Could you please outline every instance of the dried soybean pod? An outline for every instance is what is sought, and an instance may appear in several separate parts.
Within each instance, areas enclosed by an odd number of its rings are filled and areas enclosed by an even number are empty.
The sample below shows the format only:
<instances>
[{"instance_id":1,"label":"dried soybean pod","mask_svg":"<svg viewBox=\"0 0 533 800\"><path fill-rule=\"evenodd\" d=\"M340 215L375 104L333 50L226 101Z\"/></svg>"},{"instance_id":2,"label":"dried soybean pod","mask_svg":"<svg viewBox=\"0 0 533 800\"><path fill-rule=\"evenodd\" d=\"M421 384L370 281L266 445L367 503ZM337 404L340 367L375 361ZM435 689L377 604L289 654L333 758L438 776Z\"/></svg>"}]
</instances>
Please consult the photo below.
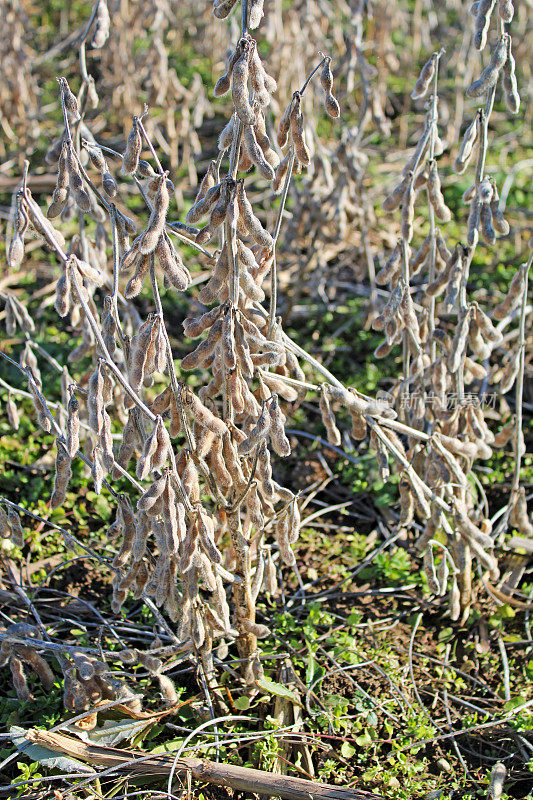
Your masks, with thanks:
<instances>
[{"instance_id":1,"label":"dried soybean pod","mask_svg":"<svg viewBox=\"0 0 533 800\"><path fill-rule=\"evenodd\" d=\"M213 93L216 98L224 95L230 90L231 84L231 77L234 65L242 53L238 46L230 57L226 71L217 81L214 88Z\"/></svg>"},{"instance_id":2,"label":"dried soybean pod","mask_svg":"<svg viewBox=\"0 0 533 800\"><path fill-rule=\"evenodd\" d=\"M252 30L256 29L259 25L264 14L263 8L264 0L249 0L248 11L248 27Z\"/></svg>"},{"instance_id":3,"label":"dried soybean pod","mask_svg":"<svg viewBox=\"0 0 533 800\"><path fill-rule=\"evenodd\" d=\"M320 398L319 405L323 423L326 429L328 442L335 446L339 446L341 443L341 435L339 430L336 425L335 416L331 407L329 398L324 387L320 393Z\"/></svg>"},{"instance_id":4,"label":"dried soybean pod","mask_svg":"<svg viewBox=\"0 0 533 800\"><path fill-rule=\"evenodd\" d=\"M465 355L471 316L471 308L468 308L459 320L453 342L452 351L450 355L450 370L455 373L459 368Z\"/></svg>"},{"instance_id":5,"label":"dried soybean pod","mask_svg":"<svg viewBox=\"0 0 533 800\"><path fill-rule=\"evenodd\" d=\"M211 161L205 174L200 183L198 191L193 204L192 209L201 200L205 197L206 193L215 186L216 163L215 161Z\"/></svg>"},{"instance_id":6,"label":"dried soybean pod","mask_svg":"<svg viewBox=\"0 0 533 800\"><path fill-rule=\"evenodd\" d=\"M504 23L509 23L512 21L514 14L514 7L513 0L498 0L498 12L500 16Z\"/></svg>"},{"instance_id":7,"label":"dried soybean pod","mask_svg":"<svg viewBox=\"0 0 533 800\"><path fill-rule=\"evenodd\" d=\"M402 238L409 243L413 236L414 209L415 195L413 183L413 174L411 171L408 175L407 183L402 198L401 221L401 230Z\"/></svg>"},{"instance_id":8,"label":"dried soybean pod","mask_svg":"<svg viewBox=\"0 0 533 800\"><path fill-rule=\"evenodd\" d=\"M285 418L281 410L278 399L277 394L273 394L269 406L269 412L271 421L269 434L272 447L278 456L283 457L290 455L291 451L290 443L285 433L284 424L285 426Z\"/></svg>"},{"instance_id":9,"label":"dried soybean pod","mask_svg":"<svg viewBox=\"0 0 533 800\"><path fill-rule=\"evenodd\" d=\"M320 82L323 88L326 93L330 93L332 89L333 85L333 75L331 69L331 58L326 56L324 65L320 73Z\"/></svg>"},{"instance_id":10,"label":"dried soybean pod","mask_svg":"<svg viewBox=\"0 0 533 800\"><path fill-rule=\"evenodd\" d=\"M58 163L58 170L55 187L52 196L52 201L47 211L47 216L49 220L59 215L65 206L68 195L69 178L67 166L67 160L68 142L63 142Z\"/></svg>"},{"instance_id":11,"label":"dried soybean pod","mask_svg":"<svg viewBox=\"0 0 533 800\"><path fill-rule=\"evenodd\" d=\"M98 49L102 48L108 39L110 27L110 16L106 0L99 0L96 13L95 26L91 42L91 47Z\"/></svg>"},{"instance_id":12,"label":"dried soybean pod","mask_svg":"<svg viewBox=\"0 0 533 800\"><path fill-rule=\"evenodd\" d=\"M20 659L13 655L9 658L9 664L13 683L18 699L23 702L26 702L32 699L32 696L29 689L22 662Z\"/></svg>"},{"instance_id":13,"label":"dried soybean pod","mask_svg":"<svg viewBox=\"0 0 533 800\"><path fill-rule=\"evenodd\" d=\"M520 303L526 284L526 265L524 262L519 268L513 277L509 286L508 294L505 297L494 309L493 315L495 319L500 320L504 319L510 312L517 308Z\"/></svg>"},{"instance_id":14,"label":"dried soybean pod","mask_svg":"<svg viewBox=\"0 0 533 800\"><path fill-rule=\"evenodd\" d=\"M503 763L499 762L492 767L490 784L488 788L487 797L491 800L501 800L507 771L506 767Z\"/></svg>"},{"instance_id":15,"label":"dried soybean pod","mask_svg":"<svg viewBox=\"0 0 533 800\"><path fill-rule=\"evenodd\" d=\"M285 147L288 141L293 100L289 104L286 108L283 114L279 123L277 135L277 139L278 143L281 148Z\"/></svg>"},{"instance_id":16,"label":"dried soybean pod","mask_svg":"<svg viewBox=\"0 0 533 800\"><path fill-rule=\"evenodd\" d=\"M223 19L227 17L235 5L236 0L215 0L213 7L213 13L215 17L219 19Z\"/></svg>"},{"instance_id":17,"label":"dried soybean pod","mask_svg":"<svg viewBox=\"0 0 533 800\"><path fill-rule=\"evenodd\" d=\"M145 276L147 275L150 265L150 254L143 254L140 258L136 266L135 271L125 288L124 293L126 299L132 299L138 295L141 292Z\"/></svg>"},{"instance_id":18,"label":"dried soybean pod","mask_svg":"<svg viewBox=\"0 0 533 800\"><path fill-rule=\"evenodd\" d=\"M16 231L11 241L8 254L8 265L12 268L18 267L22 262L24 255L24 244L23 239L19 232Z\"/></svg>"},{"instance_id":19,"label":"dried soybean pod","mask_svg":"<svg viewBox=\"0 0 533 800\"><path fill-rule=\"evenodd\" d=\"M223 320L222 333L220 345L222 351L225 367L230 370L235 369L237 359L235 347L234 317L231 308L225 315Z\"/></svg>"},{"instance_id":20,"label":"dried soybean pod","mask_svg":"<svg viewBox=\"0 0 533 800\"><path fill-rule=\"evenodd\" d=\"M11 540L14 545L21 548L24 546L24 535L23 530L18 513L12 506L8 506L7 511L7 518L9 526Z\"/></svg>"},{"instance_id":21,"label":"dried soybean pod","mask_svg":"<svg viewBox=\"0 0 533 800\"><path fill-rule=\"evenodd\" d=\"M246 455L254 450L269 434L271 423L271 419L267 403L264 403L261 413L255 425L244 440L240 442L237 448L239 455Z\"/></svg>"},{"instance_id":22,"label":"dried soybean pod","mask_svg":"<svg viewBox=\"0 0 533 800\"><path fill-rule=\"evenodd\" d=\"M76 97L72 92L67 81L63 76L57 79L60 86L61 96L62 102L67 110L73 117L76 121L80 119L80 114L79 105Z\"/></svg>"},{"instance_id":23,"label":"dried soybean pod","mask_svg":"<svg viewBox=\"0 0 533 800\"><path fill-rule=\"evenodd\" d=\"M184 405L192 414L199 423L205 428L213 433L217 436L222 436L226 434L228 429L226 423L218 417L204 405L201 401L191 390L187 390L186 394L183 398Z\"/></svg>"},{"instance_id":24,"label":"dried soybean pod","mask_svg":"<svg viewBox=\"0 0 533 800\"><path fill-rule=\"evenodd\" d=\"M384 199L382 206L385 211L390 212L394 211L400 206L408 181L408 176L405 176L394 188L390 194Z\"/></svg>"},{"instance_id":25,"label":"dried soybean pod","mask_svg":"<svg viewBox=\"0 0 533 800\"><path fill-rule=\"evenodd\" d=\"M185 218L187 223L194 223L198 221L212 209L215 204L219 201L222 189L222 184L217 184L207 189L203 197L199 200L195 201L194 205L188 211Z\"/></svg>"},{"instance_id":26,"label":"dried soybean pod","mask_svg":"<svg viewBox=\"0 0 533 800\"><path fill-rule=\"evenodd\" d=\"M233 114L228 122L222 130L219 135L218 142L218 148L220 151L224 151L228 149L231 145L233 139L233 135L235 119L235 114Z\"/></svg>"},{"instance_id":27,"label":"dried soybean pod","mask_svg":"<svg viewBox=\"0 0 533 800\"><path fill-rule=\"evenodd\" d=\"M118 191L118 187L116 182L114 178L109 171L105 171L102 176L102 185L106 193L109 197L114 198Z\"/></svg>"},{"instance_id":28,"label":"dried soybean pod","mask_svg":"<svg viewBox=\"0 0 533 800\"><path fill-rule=\"evenodd\" d=\"M301 98L298 92L294 94L290 116L290 129L292 140L294 144L297 158L300 163L305 166L309 165L310 161L310 155L309 150L305 141L304 128L304 121L301 109Z\"/></svg>"},{"instance_id":29,"label":"dried soybean pod","mask_svg":"<svg viewBox=\"0 0 533 800\"><path fill-rule=\"evenodd\" d=\"M481 203L479 199L476 195L472 201L467 224L467 243L469 247L474 248L476 247L479 237L479 232L478 232L480 221Z\"/></svg>"},{"instance_id":30,"label":"dried soybean pod","mask_svg":"<svg viewBox=\"0 0 533 800\"><path fill-rule=\"evenodd\" d=\"M431 235L428 235L424 240L409 262L411 274L416 274L422 267L430 250L432 239ZM401 245L397 245L395 250L399 250L399 255L396 255L395 262L395 269L393 274L399 269L402 252ZM379 282L376 275L376 282Z\"/></svg>"},{"instance_id":31,"label":"dried soybean pod","mask_svg":"<svg viewBox=\"0 0 533 800\"><path fill-rule=\"evenodd\" d=\"M8 392L8 397L6 403L6 412L8 419L9 424L11 425L14 430L18 430L20 423L20 418L18 410L12 396L12 392Z\"/></svg>"},{"instance_id":32,"label":"dried soybean pod","mask_svg":"<svg viewBox=\"0 0 533 800\"><path fill-rule=\"evenodd\" d=\"M430 164L427 183L428 197L434 209L436 217L442 222L449 222L451 219L451 211L446 205L442 194L440 180L437 169L436 161L432 160Z\"/></svg>"},{"instance_id":33,"label":"dried soybean pod","mask_svg":"<svg viewBox=\"0 0 533 800\"><path fill-rule=\"evenodd\" d=\"M275 176L272 185L274 192L277 193L281 190L282 184L284 181L288 172L293 153L290 148L285 156L280 162L277 167L275 171Z\"/></svg>"},{"instance_id":34,"label":"dried soybean pod","mask_svg":"<svg viewBox=\"0 0 533 800\"><path fill-rule=\"evenodd\" d=\"M475 22L474 43L476 49L480 51L484 49L487 40L487 36L490 24L490 19L496 0L480 0L477 6L477 10Z\"/></svg>"},{"instance_id":35,"label":"dried soybean pod","mask_svg":"<svg viewBox=\"0 0 533 800\"><path fill-rule=\"evenodd\" d=\"M425 97L435 74L435 70L437 59L437 55L435 52L423 66L414 88L411 94L411 98L416 100Z\"/></svg>"},{"instance_id":36,"label":"dried soybean pod","mask_svg":"<svg viewBox=\"0 0 533 800\"><path fill-rule=\"evenodd\" d=\"M46 403L43 396L40 392L38 387L33 377L29 372L28 375L28 385L33 401L38 423L43 430L48 433L51 429L51 423Z\"/></svg>"},{"instance_id":37,"label":"dried soybean pod","mask_svg":"<svg viewBox=\"0 0 533 800\"><path fill-rule=\"evenodd\" d=\"M257 141L253 125L245 125L243 138L246 151L250 158L257 168L259 172L265 179L270 181L274 179L275 175L274 169L266 159L262 150Z\"/></svg>"},{"instance_id":38,"label":"dried soybean pod","mask_svg":"<svg viewBox=\"0 0 533 800\"><path fill-rule=\"evenodd\" d=\"M263 227L261 223L254 213L251 204L246 195L244 188L244 183L240 182L238 189L237 196L240 214L243 220L245 225L255 242L263 247L272 248L274 243L271 235Z\"/></svg>"},{"instance_id":39,"label":"dried soybean pod","mask_svg":"<svg viewBox=\"0 0 533 800\"><path fill-rule=\"evenodd\" d=\"M504 33L500 39L491 56L489 64L483 71L479 78L470 85L466 92L467 96L472 98L476 98L481 96L495 85L501 70L507 60L508 44L509 35Z\"/></svg>"},{"instance_id":40,"label":"dried soybean pod","mask_svg":"<svg viewBox=\"0 0 533 800\"><path fill-rule=\"evenodd\" d=\"M428 587L431 593L437 595L440 593L440 585L438 580L434 561L433 548L429 543L424 553L423 562L424 569L428 583Z\"/></svg>"},{"instance_id":41,"label":"dried soybean pod","mask_svg":"<svg viewBox=\"0 0 533 800\"><path fill-rule=\"evenodd\" d=\"M66 442L58 437L56 441L57 445L57 453L55 465L55 472L54 487L51 499L51 508L56 509L60 507L65 500L67 487L72 474L71 467L71 459L67 450Z\"/></svg>"},{"instance_id":42,"label":"dried soybean pod","mask_svg":"<svg viewBox=\"0 0 533 800\"><path fill-rule=\"evenodd\" d=\"M122 157L122 164L121 171L125 174L133 174L137 169L142 148L142 136L139 127L139 119L135 114L132 119L132 127L128 136L124 153Z\"/></svg>"},{"instance_id":43,"label":"dried soybean pod","mask_svg":"<svg viewBox=\"0 0 533 800\"><path fill-rule=\"evenodd\" d=\"M238 116L242 123L246 125L253 125L255 121L255 114L249 101L248 90L250 45L245 45L233 68L231 79L231 89L233 105Z\"/></svg>"},{"instance_id":44,"label":"dried soybean pod","mask_svg":"<svg viewBox=\"0 0 533 800\"><path fill-rule=\"evenodd\" d=\"M450 591L450 615L452 620L456 622L459 618L461 613L461 604L460 606L461 595L456 577L454 575L452 583L452 587Z\"/></svg>"},{"instance_id":45,"label":"dried soybean pod","mask_svg":"<svg viewBox=\"0 0 533 800\"><path fill-rule=\"evenodd\" d=\"M524 486L520 486L512 507L510 517L510 522L519 532L523 536L530 539L533 537L533 525L528 515L527 504Z\"/></svg>"},{"instance_id":46,"label":"dried soybean pod","mask_svg":"<svg viewBox=\"0 0 533 800\"><path fill-rule=\"evenodd\" d=\"M338 118L340 115L340 110L338 102L332 93L333 77L330 64L331 60L330 57L326 58L324 66L320 74L320 81L325 93L325 107L328 115L334 118Z\"/></svg>"},{"instance_id":47,"label":"dried soybean pod","mask_svg":"<svg viewBox=\"0 0 533 800\"><path fill-rule=\"evenodd\" d=\"M134 511L130 499L125 493L120 493L117 498L120 511L123 522L121 548L113 560L113 566L117 568L122 567L129 559L132 549L136 531L136 525Z\"/></svg>"},{"instance_id":48,"label":"dried soybean pod","mask_svg":"<svg viewBox=\"0 0 533 800\"><path fill-rule=\"evenodd\" d=\"M57 282L56 287L56 292L54 306L60 317L66 317L70 310L71 306L71 284L70 273L68 269L64 269Z\"/></svg>"},{"instance_id":49,"label":"dried soybean pod","mask_svg":"<svg viewBox=\"0 0 533 800\"><path fill-rule=\"evenodd\" d=\"M164 230L170 198L166 178L169 173L163 173L158 180L158 188L154 198L152 213L146 230L142 237L139 246L139 251L143 254L151 253L156 247L159 239Z\"/></svg>"},{"instance_id":50,"label":"dried soybean pod","mask_svg":"<svg viewBox=\"0 0 533 800\"><path fill-rule=\"evenodd\" d=\"M476 116L467 128L463 136L462 142L458 152L458 154L453 166L454 170L457 174L462 174L466 169L473 151L473 147L477 139L479 131L479 117L476 113Z\"/></svg>"},{"instance_id":51,"label":"dried soybean pod","mask_svg":"<svg viewBox=\"0 0 533 800\"><path fill-rule=\"evenodd\" d=\"M496 240L496 234L493 225L492 214L490 205L482 202L480 212L480 228L485 244L494 245Z\"/></svg>"},{"instance_id":52,"label":"dried soybean pod","mask_svg":"<svg viewBox=\"0 0 533 800\"><path fill-rule=\"evenodd\" d=\"M508 35L507 46L507 58L503 68L503 80L504 96L507 107L512 114L518 114L520 106L520 97L518 90L515 70L516 66L514 57L512 53L512 44L511 37Z\"/></svg>"},{"instance_id":53,"label":"dried soybean pod","mask_svg":"<svg viewBox=\"0 0 533 800\"><path fill-rule=\"evenodd\" d=\"M509 234L510 227L499 205L500 200L498 190L495 182L493 182L493 194L490 203L490 210L491 208L493 226L496 232L504 236Z\"/></svg>"}]
</instances>

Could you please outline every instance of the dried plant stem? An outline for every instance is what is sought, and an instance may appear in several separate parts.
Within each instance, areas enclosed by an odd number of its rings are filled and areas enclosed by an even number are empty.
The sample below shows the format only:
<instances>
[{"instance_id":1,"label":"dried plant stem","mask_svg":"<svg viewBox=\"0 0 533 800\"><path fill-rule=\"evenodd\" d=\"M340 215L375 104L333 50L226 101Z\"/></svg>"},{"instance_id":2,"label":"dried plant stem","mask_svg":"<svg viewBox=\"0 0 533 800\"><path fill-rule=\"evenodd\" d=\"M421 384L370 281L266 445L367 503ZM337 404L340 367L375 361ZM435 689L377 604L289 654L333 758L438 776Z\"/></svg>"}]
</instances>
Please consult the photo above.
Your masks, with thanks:
<instances>
[{"instance_id":1,"label":"dried plant stem","mask_svg":"<svg viewBox=\"0 0 533 800\"><path fill-rule=\"evenodd\" d=\"M512 486L506 512L503 521L504 531L508 526L510 513L519 491L522 456L521 448L523 419L523 397L526 347L526 316L529 274L533 260L533 251L528 260L525 273L525 284L521 303L519 333L519 367L515 389L515 398L516 418L514 440L514 469Z\"/></svg>"},{"instance_id":2,"label":"dried plant stem","mask_svg":"<svg viewBox=\"0 0 533 800\"><path fill-rule=\"evenodd\" d=\"M429 150L429 156L430 160L434 158L436 133L437 133L438 105L438 75L440 59L445 51L442 49L437 55L433 82L431 132ZM429 282L432 283L435 278L436 254L436 237L435 212L432 204L430 201L427 186L426 189L428 207L430 234L431 239L430 248L429 277ZM430 297L428 323L430 346L430 358L435 362L436 354L436 343L433 336L433 332L435 328L435 307L436 301L433 295Z\"/></svg>"}]
</instances>

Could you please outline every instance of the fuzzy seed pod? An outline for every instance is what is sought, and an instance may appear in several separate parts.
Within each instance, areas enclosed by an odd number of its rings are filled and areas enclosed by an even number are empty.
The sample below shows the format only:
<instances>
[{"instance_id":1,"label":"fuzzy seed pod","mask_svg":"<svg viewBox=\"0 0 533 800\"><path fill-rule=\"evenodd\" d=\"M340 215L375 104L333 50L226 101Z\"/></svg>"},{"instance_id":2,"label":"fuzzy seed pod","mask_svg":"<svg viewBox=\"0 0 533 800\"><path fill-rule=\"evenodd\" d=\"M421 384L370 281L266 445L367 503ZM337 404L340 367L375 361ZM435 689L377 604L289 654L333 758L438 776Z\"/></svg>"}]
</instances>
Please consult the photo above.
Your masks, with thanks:
<instances>
[{"instance_id":1,"label":"fuzzy seed pod","mask_svg":"<svg viewBox=\"0 0 533 800\"><path fill-rule=\"evenodd\" d=\"M387 261L376 276L376 283L379 285L383 285L393 280L398 275L401 268L402 249L400 241L398 242Z\"/></svg>"},{"instance_id":2,"label":"fuzzy seed pod","mask_svg":"<svg viewBox=\"0 0 533 800\"><path fill-rule=\"evenodd\" d=\"M145 254L140 257L135 268L135 272L126 285L124 292L126 299L132 299L138 295L141 291L145 277L148 273L150 265L150 254Z\"/></svg>"},{"instance_id":3,"label":"fuzzy seed pod","mask_svg":"<svg viewBox=\"0 0 533 800\"><path fill-rule=\"evenodd\" d=\"M516 527L520 534L529 539L533 538L533 525L529 516L528 515L527 504L524 485L518 488L519 489L511 509L510 518L510 522L512 526Z\"/></svg>"},{"instance_id":4,"label":"fuzzy seed pod","mask_svg":"<svg viewBox=\"0 0 533 800\"><path fill-rule=\"evenodd\" d=\"M330 64L331 59L327 58L320 74L320 82L325 93L325 107L329 116L333 118L338 118L340 115L340 108L336 98L332 95L333 77Z\"/></svg>"},{"instance_id":5,"label":"fuzzy seed pod","mask_svg":"<svg viewBox=\"0 0 533 800\"><path fill-rule=\"evenodd\" d=\"M24 671L22 661L15 656L11 656L9 662L13 684L18 698L21 702L29 702L32 698Z\"/></svg>"},{"instance_id":6,"label":"fuzzy seed pod","mask_svg":"<svg viewBox=\"0 0 533 800\"><path fill-rule=\"evenodd\" d=\"M481 51L485 48L490 22L491 16L496 0L479 0L477 5L474 36L474 44L477 50Z\"/></svg>"},{"instance_id":7,"label":"fuzzy seed pod","mask_svg":"<svg viewBox=\"0 0 533 800\"><path fill-rule=\"evenodd\" d=\"M503 85L505 102L509 111L513 114L518 114L520 107L520 97L518 90L515 69L516 68L515 61L511 48L511 37L508 35L507 44L507 58L503 68Z\"/></svg>"},{"instance_id":8,"label":"fuzzy seed pod","mask_svg":"<svg viewBox=\"0 0 533 800\"><path fill-rule=\"evenodd\" d=\"M12 396L11 392L8 392L8 397L6 403L6 413L8 418L8 422L14 430L18 430L20 423L20 417L16 406Z\"/></svg>"},{"instance_id":9,"label":"fuzzy seed pod","mask_svg":"<svg viewBox=\"0 0 533 800\"><path fill-rule=\"evenodd\" d=\"M413 172L408 173L408 178L402 199L401 220L401 234L403 239L409 243L412 239L413 233L414 212L415 194L413 184Z\"/></svg>"},{"instance_id":10,"label":"fuzzy seed pod","mask_svg":"<svg viewBox=\"0 0 533 800\"><path fill-rule=\"evenodd\" d=\"M98 49L102 48L108 39L110 27L110 16L106 0L99 0L96 14L95 25L91 42L91 47Z\"/></svg>"},{"instance_id":11,"label":"fuzzy seed pod","mask_svg":"<svg viewBox=\"0 0 533 800\"><path fill-rule=\"evenodd\" d=\"M77 122L80 118L80 114L79 105L76 97L72 92L67 81L64 77L57 78L60 88L62 102L67 110Z\"/></svg>"},{"instance_id":12,"label":"fuzzy seed pod","mask_svg":"<svg viewBox=\"0 0 533 800\"><path fill-rule=\"evenodd\" d=\"M278 143L281 148L285 147L288 141L292 108L292 100L285 110L283 114L279 123L277 135L277 139Z\"/></svg>"},{"instance_id":13,"label":"fuzzy seed pod","mask_svg":"<svg viewBox=\"0 0 533 800\"><path fill-rule=\"evenodd\" d=\"M290 443L285 433L284 424L285 426L285 417L280 408L277 395L273 394L269 405L270 423L270 427L269 434L272 447L278 456L283 457L290 455L291 451Z\"/></svg>"},{"instance_id":14,"label":"fuzzy seed pod","mask_svg":"<svg viewBox=\"0 0 533 800\"><path fill-rule=\"evenodd\" d=\"M266 159L262 150L258 143L253 125L245 125L243 140L246 151L250 158L257 168L262 177L269 181L273 180L275 176L274 169Z\"/></svg>"},{"instance_id":15,"label":"fuzzy seed pod","mask_svg":"<svg viewBox=\"0 0 533 800\"><path fill-rule=\"evenodd\" d=\"M490 784L488 788L487 797L491 800L501 800L507 771L506 767L503 763L499 762L492 767ZM500 2L500 7L506 3ZM509 3L512 7L512 3Z\"/></svg>"},{"instance_id":16,"label":"fuzzy seed pod","mask_svg":"<svg viewBox=\"0 0 533 800\"><path fill-rule=\"evenodd\" d=\"M249 0L248 11L248 27L252 30L256 29L259 25L264 14L263 8L264 0Z\"/></svg>"},{"instance_id":17,"label":"fuzzy seed pod","mask_svg":"<svg viewBox=\"0 0 533 800\"><path fill-rule=\"evenodd\" d=\"M51 429L51 423L47 406L45 400L32 376L28 373L28 387L32 396L34 408L36 412L38 423L43 430L48 433Z\"/></svg>"},{"instance_id":18,"label":"fuzzy seed pod","mask_svg":"<svg viewBox=\"0 0 533 800\"><path fill-rule=\"evenodd\" d=\"M481 202L477 196L472 200L467 225L467 243L470 248L475 248L479 239L479 235L478 231L480 222Z\"/></svg>"},{"instance_id":19,"label":"fuzzy seed pod","mask_svg":"<svg viewBox=\"0 0 533 800\"><path fill-rule=\"evenodd\" d=\"M151 253L155 248L164 229L170 198L166 178L167 172L158 178L158 188L154 198L152 213L146 230L142 237L139 246L139 251L143 254Z\"/></svg>"},{"instance_id":20,"label":"fuzzy seed pod","mask_svg":"<svg viewBox=\"0 0 533 800\"><path fill-rule=\"evenodd\" d=\"M182 393L184 407L187 408L197 421L205 428L217 436L224 436L228 430L226 423L224 422L209 410L191 390L188 389Z\"/></svg>"},{"instance_id":21,"label":"fuzzy seed pod","mask_svg":"<svg viewBox=\"0 0 533 800\"><path fill-rule=\"evenodd\" d=\"M482 203L480 211L480 228L483 240L489 245L494 245L496 241L496 234L493 225L492 214L490 205Z\"/></svg>"},{"instance_id":22,"label":"fuzzy seed pod","mask_svg":"<svg viewBox=\"0 0 533 800\"><path fill-rule=\"evenodd\" d=\"M242 53L236 61L233 68L231 79L231 90L233 105L238 116L242 123L246 125L252 125L255 121L255 115L252 107L249 102L248 91L249 63L250 49L249 45L243 47Z\"/></svg>"},{"instance_id":23,"label":"fuzzy seed pod","mask_svg":"<svg viewBox=\"0 0 533 800\"><path fill-rule=\"evenodd\" d=\"M7 516L9 525L11 532L11 540L14 545L20 548L24 547L24 534L20 518L16 510L12 507L8 505Z\"/></svg>"},{"instance_id":24,"label":"fuzzy seed pod","mask_svg":"<svg viewBox=\"0 0 533 800\"><path fill-rule=\"evenodd\" d=\"M466 92L467 96L472 98L476 98L481 96L491 88L497 81L499 74L507 59L508 45L508 34L503 34L492 54L489 64L483 71L480 77L470 85Z\"/></svg>"},{"instance_id":25,"label":"fuzzy seed pod","mask_svg":"<svg viewBox=\"0 0 533 800\"><path fill-rule=\"evenodd\" d=\"M58 170L55 187L52 196L52 201L47 211L48 220L54 218L60 214L66 204L68 195L69 177L67 165L67 154L69 146L67 142L63 142L58 163Z\"/></svg>"},{"instance_id":26,"label":"fuzzy seed pod","mask_svg":"<svg viewBox=\"0 0 533 800\"><path fill-rule=\"evenodd\" d=\"M71 476L71 459L68 452L65 441L57 438L57 453L55 465L55 472L54 487L51 499L51 509L57 509L64 503L66 496L66 492Z\"/></svg>"},{"instance_id":27,"label":"fuzzy seed pod","mask_svg":"<svg viewBox=\"0 0 533 800\"><path fill-rule=\"evenodd\" d=\"M271 96L277 89L276 81L266 72L258 52L256 44L252 49L252 55L250 65L250 69L251 85L260 107L265 107L270 104ZM262 125L262 134L266 136L264 129L264 125ZM258 114L262 117L262 113L258 108Z\"/></svg>"},{"instance_id":28,"label":"fuzzy seed pod","mask_svg":"<svg viewBox=\"0 0 533 800\"><path fill-rule=\"evenodd\" d=\"M231 77L234 66L241 54L240 48L236 48L230 58L226 72L217 80L213 91L214 97L220 97L226 94L230 90L231 84Z\"/></svg>"},{"instance_id":29,"label":"fuzzy seed pod","mask_svg":"<svg viewBox=\"0 0 533 800\"><path fill-rule=\"evenodd\" d=\"M257 244L267 248L272 248L274 243L271 235L263 227L261 223L254 213L251 205L246 195L244 185L241 181L238 188L237 197L239 207L240 215L249 233Z\"/></svg>"},{"instance_id":30,"label":"fuzzy seed pod","mask_svg":"<svg viewBox=\"0 0 533 800\"><path fill-rule=\"evenodd\" d=\"M261 413L254 427L245 439L238 444L238 451L239 455L246 455L251 452L269 435L271 423L271 417L269 411L268 405L264 402Z\"/></svg>"},{"instance_id":31,"label":"fuzzy seed pod","mask_svg":"<svg viewBox=\"0 0 533 800\"><path fill-rule=\"evenodd\" d=\"M215 187L216 162L211 161L209 165L208 169L201 182L195 199L193 205L188 213L187 219L196 207L197 207L198 203L204 199L209 191ZM215 203L216 196L213 201ZM208 209L203 213L207 213Z\"/></svg>"},{"instance_id":32,"label":"fuzzy seed pod","mask_svg":"<svg viewBox=\"0 0 533 800\"><path fill-rule=\"evenodd\" d=\"M122 165L121 170L123 174L133 174L137 169L142 148L142 137L138 122L138 117L134 115L132 119L132 127L128 136L124 153L122 157Z\"/></svg>"},{"instance_id":33,"label":"fuzzy seed pod","mask_svg":"<svg viewBox=\"0 0 533 800\"><path fill-rule=\"evenodd\" d=\"M227 17L235 5L237 0L215 0L213 7L213 13L215 17L219 19L223 19Z\"/></svg>"},{"instance_id":34,"label":"fuzzy seed pod","mask_svg":"<svg viewBox=\"0 0 533 800\"><path fill-rule=\"evenodd\" d=\"M412 93L411 94L411 99L422 99L427 93L434 75L437 61L437 55L434 53L427 62L423 66Z\"/></svg>"},{"instance_id":35,"label":"fuzzy seed pod","mask_svg":"<svg viewBox=\"0 0 533 800\"><path fill-rule=\"evenodd\" d=\"M391 193L384 199L382 206L385 211L392 212L400 206L408 181L408 177L406 176L396 185Z\"/></svg>"},{"instance_id":36,"label":"fuzzy seed pod","mask_svg":"<svg viewBox=\"0 0 533 800\"><path fill-rule=\"evenodd\" d=\"M335 446L339 446L341 443L341 435L336 425L335 416L332 410L329 398L325 390L320 393L320 398L319 405L323 423L327 432L327 439L329 443Z\"/></svg>"},{"instance_id":37,"label":"fuzzy seed pod","mask_svg":"<svg viewBox=\"0 0 533 800\"><path fill-rule=\"evenodd\" d=\"M495 319L502 320L520 305L521 299L525 290L526 280L526 264L524 263L519 268L513 277L509 286L508 294L494 309L493 315Z\"/></svg>"},{"instance_id":38,"label":"fuzzy seed pod","mask_svg":"<svg viewBox=\"0 0 533 800\"><path fill-rule=\"evenodd\" d=\"M440 584L438 580L435 566L432 546L429 544L425 551L423 561L424 569L428 583L428 587L431 593L437 595L440 593Z\"/></svg>"},{"instance_id":39,"label":"fuzzy seed pod","mask_svg":"<svg viewBox=\"0 0 533 800\"><path fill-rule=\"evenodd\" d=\"M2 505L0 505L0 538L8 538L11 534L11 530L7 513Z\"/></svg>"},{"instance_id":40,"label":"fuzzy seed pod","mask_svg":"<svg viewBox=\"0 0 533 800\"><path fill-rule=\"evenodd\" d=\"M464 134L461 145L459 149L458 154L453 166L454 170L457 174L461 174L465 172L473 151L473 148L478 136L479 130L479 118L476 113L476 116L467 128Z\"/></svg>"},{"instance_id":41,"label":"fuzzy seed pod","mask_svg":"<svg viewBox=\"0 0 533 800\"><path fill-rule=\"evenodd\" d=\"M290 116L290 127L291 137L294 144L297 158L300 163L304 166L310 165L310 155L308 147L305 141L304 128L304 121L301 109L301 98L299 94L296 94L293 99Z\"/></svg>"},{"instance_id":42,"label":"fuzzy seed pod","mask_svg":"<svg viewBox=\"0 0 533 800\"><path fill-rule=\"evenodd\" d=\"M57 282L54 306L58 314L63 318L67 316L71 307L71 284L70 271L66 268L62 273Z\"/></svg>"},{"instance_id":43,"label":"fuzzy seed pod","mask_svg":"<svg viewBox=\"0 0 533 800\"><path fill-rule=\"evenodd\" d=\"M451 219L451 211L446 205L442 194L440 181L435 160L431 160L427 183L428 197L434 209L437 219L443 222L449 222Z\"/></svg>"}]
</instances>

